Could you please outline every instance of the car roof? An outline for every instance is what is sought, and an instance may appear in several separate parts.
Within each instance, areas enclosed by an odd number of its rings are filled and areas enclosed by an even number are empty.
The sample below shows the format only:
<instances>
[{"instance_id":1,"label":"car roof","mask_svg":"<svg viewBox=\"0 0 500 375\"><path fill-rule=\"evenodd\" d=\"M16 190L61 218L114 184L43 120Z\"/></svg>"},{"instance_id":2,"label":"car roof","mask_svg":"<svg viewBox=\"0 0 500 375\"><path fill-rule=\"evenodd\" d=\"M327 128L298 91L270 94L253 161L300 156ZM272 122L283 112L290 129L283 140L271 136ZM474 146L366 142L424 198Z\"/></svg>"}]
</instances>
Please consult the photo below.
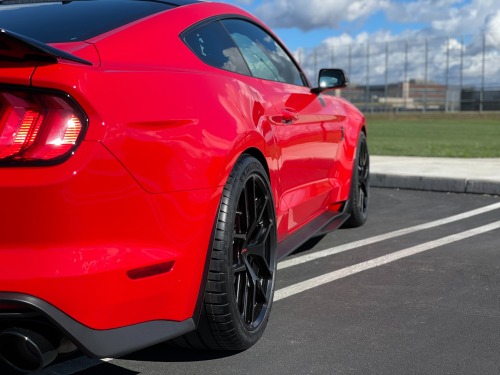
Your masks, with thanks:
<instances>
[{"instance_id":1,"label":"car roof","mask_svg":"<svg viewBox=\"0 0 500 375\"><path fill-rule=\"evenodd\" d=\"M146 1L150 1L157 2L173 4L178 6L187 5L195 3L204 2L203 0L180 0L164 1L150 0L146 0ZM139 1L143 1L145 0L137 0Z\"/></svg>"},{"instance_id":2,"label":"car roof","mask_svg":"<svg viewBox=\"0 0 500 375\"><path fill-rule=\"evenodd\" d=\"M63 1L29 0L0 0L0 28L45 43L55 43L83 41L143 18L171 9L183 6L203 2L196 0L82 0Z\"/></svg>"}]
</instances>

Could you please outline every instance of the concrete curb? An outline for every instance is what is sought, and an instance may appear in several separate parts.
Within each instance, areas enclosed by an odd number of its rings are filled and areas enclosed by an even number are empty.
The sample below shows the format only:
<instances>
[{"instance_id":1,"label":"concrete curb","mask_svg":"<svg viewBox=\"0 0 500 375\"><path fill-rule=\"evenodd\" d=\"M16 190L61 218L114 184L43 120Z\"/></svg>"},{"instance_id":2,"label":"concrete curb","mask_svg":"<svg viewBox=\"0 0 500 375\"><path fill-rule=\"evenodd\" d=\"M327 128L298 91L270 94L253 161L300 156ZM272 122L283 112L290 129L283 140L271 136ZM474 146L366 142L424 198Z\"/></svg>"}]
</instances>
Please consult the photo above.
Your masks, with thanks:
<instances>
[{"instance_id":1,"label":"concrete curb","mask_svg":"<svg viewBox=\"0 0 500 375\"><path fill-rule=\"evenodd\" d=\"M479 194L500 195L500 183L495 181L482 180L478 179L449 178L443 177L411 176L388 174L372 173L370 176L370 185L374 187L393 188L446 192Z\"/></svg>"}]
</instances>

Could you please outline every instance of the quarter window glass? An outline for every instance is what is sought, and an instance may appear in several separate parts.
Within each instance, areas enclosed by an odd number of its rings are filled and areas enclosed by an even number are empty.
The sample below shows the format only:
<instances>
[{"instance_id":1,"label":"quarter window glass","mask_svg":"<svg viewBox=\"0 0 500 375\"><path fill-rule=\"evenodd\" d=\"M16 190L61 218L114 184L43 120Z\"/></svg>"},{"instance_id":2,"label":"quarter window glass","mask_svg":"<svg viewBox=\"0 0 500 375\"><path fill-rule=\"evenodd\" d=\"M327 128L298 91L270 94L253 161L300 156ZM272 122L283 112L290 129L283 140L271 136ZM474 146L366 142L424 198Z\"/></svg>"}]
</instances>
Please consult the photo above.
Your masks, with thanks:
<instances>
[{"instance_id":1,"label":"quarter window glass","mask_svg":"<svg viewBox=\"0 0 500 375\"><path fill-rule=\"evenodd\" d=\"M304 82L299 70L276 40L262 29L255 25L247 21L231 19L221 21L228 31L241 52L253 76L260 78L304 86Z\"/></svg>"},{"instance_id":2,"label":"quarter window glass","mask_svg":"<svg viewBox=\"0 0 500 375\"><path fill-rule=\"evenodd\" d=\"M184 41L201 60L210 65L218 68L247 75L251 74L237 47L219 22L217 21L204 25L190 32L184 36Z\"/></svg>"}]
</instances>

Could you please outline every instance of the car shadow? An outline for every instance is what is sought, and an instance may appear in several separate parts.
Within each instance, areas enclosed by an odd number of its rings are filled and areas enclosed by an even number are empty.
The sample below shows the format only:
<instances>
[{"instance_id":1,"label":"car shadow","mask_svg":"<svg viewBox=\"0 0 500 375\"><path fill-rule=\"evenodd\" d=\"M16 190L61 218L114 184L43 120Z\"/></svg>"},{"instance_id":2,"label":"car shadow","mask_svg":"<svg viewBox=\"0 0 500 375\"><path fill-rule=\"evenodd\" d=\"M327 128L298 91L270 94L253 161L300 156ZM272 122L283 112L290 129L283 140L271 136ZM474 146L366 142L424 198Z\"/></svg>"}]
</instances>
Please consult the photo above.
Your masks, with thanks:
<instances>
[{"instance_id":1,"label":"car shadow","mask_svg":"<svg viewBox=\"0 0 500 375\"><path fill-rule=\"evenodd\" d=\"M168 342L164 342L121 357L121 359L139 361L166 362L191 362L213 360L232 356L241 352L239 351L229 351L186 349L177 347Z\"/></svg>"},{"instance_id":2,"label":"car shadow","mask_svg":"<svg viewBox=\"0 0 500 375\"><path fill-rule=\"evenodd\" d=\"M115 365L111 363L104 363L97 366L84 370L78 371L72 375L138 375L142 373L128 369Z\"/></svg>"},{"instance_id":3,"label":"car shadow","mask_svg":"<svg viewBox=\"0 0 500 375\"><path fill-rule=\"evenodd\" d=\"M176 347L168 342L164 342L129 354L116 359L116 363L110 362L104 362L96 366L74 373L74 375L137 375L143 373L122 367L119 363L119 360L125 360L142 362L159 363L189 362L206 361L228 357L240 353L239 351L219 351L207 350L185 349Z\"/></svg>"},{"instance_id":4,"label":"car shadow","mask_svg":"<svg viewBox=\"0 0 500 375\"><path fill-rule=\"evenodd\" d=\"M308 240L290 254L288 256L292 255L296 255L312 249L327 235L325 234L318 236L312 238Z\"/></svg>"}]
</instances>

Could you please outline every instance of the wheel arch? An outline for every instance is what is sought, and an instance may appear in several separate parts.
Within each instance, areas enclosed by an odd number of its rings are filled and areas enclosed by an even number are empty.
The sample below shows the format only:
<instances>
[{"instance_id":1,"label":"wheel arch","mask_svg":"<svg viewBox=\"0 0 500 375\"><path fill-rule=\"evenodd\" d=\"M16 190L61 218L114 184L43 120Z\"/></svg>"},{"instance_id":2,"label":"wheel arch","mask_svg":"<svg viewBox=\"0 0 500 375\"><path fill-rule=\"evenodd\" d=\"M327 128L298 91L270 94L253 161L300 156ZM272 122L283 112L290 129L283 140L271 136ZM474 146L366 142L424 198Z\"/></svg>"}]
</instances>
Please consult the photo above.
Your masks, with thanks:
<instances>
[{"instance_id":1,"label":"wheel arch","mask_svg":"<svg viewBox=\"0 0 500 375\"><path fill-rule=\"evenodd\" d=\"M269 180L271 190L274 201L276 212L276 202L278 202L278 196L279 192L278 185L278 173L277 168L273 168L273 160L270 156L266 156L262 150L258 148L254 147L249 147L241 152L241 153L234 163L236 163L242 156L247 155L251 156L258 160L263 167Z\"/></svg>"},{"instance_id":2,"label":"wheel arch","mask_svg":"<svg viewBox=\"0 0 500 375\"><path fill-rule=\"evenodd\" d=\"M240 158L244 155L248 155L253 157L258 160L265 170L270 183L273 197L275 201L278 197L278 187L279 177L278 158L276 154L276 145L274 135L271 126L265 121L261 121L257 127L242 134L232 142L234 146L229 149L220 165L222 166L218 179L218 186L224 186L232 170Z\"/></svg>"},{"instance_id":3,"label":"wheel arch","mask_svg":"<svg viewBox=\"0 0 500 375\"><path fill-rule=\"evenodd\" d=\"M241 156L246 154L255 158L261 163L265 170L267 174L268 178L270 178L270 172L268 164L266 159L264 155L258 148L252 147L251 147L242 152Z\"/></svg>"},{"instance_id":4,"label":"wheel arch","mask_svg":"<svg viewBox=\"0 0 500 375\"><path fill-rule=\"evenodd\" d=\"M338 155L339 163L337 164L339 172L342 176L341 180L343 181L339 196L341 200L346 201L349 196L352 174L356 155L358 139L362 132L366 137L368 129L365 118L359 110L350 103L344 102L344 106L348 115L347 118L345 137L344 141Z\"/></svg>"}]
</instances>

